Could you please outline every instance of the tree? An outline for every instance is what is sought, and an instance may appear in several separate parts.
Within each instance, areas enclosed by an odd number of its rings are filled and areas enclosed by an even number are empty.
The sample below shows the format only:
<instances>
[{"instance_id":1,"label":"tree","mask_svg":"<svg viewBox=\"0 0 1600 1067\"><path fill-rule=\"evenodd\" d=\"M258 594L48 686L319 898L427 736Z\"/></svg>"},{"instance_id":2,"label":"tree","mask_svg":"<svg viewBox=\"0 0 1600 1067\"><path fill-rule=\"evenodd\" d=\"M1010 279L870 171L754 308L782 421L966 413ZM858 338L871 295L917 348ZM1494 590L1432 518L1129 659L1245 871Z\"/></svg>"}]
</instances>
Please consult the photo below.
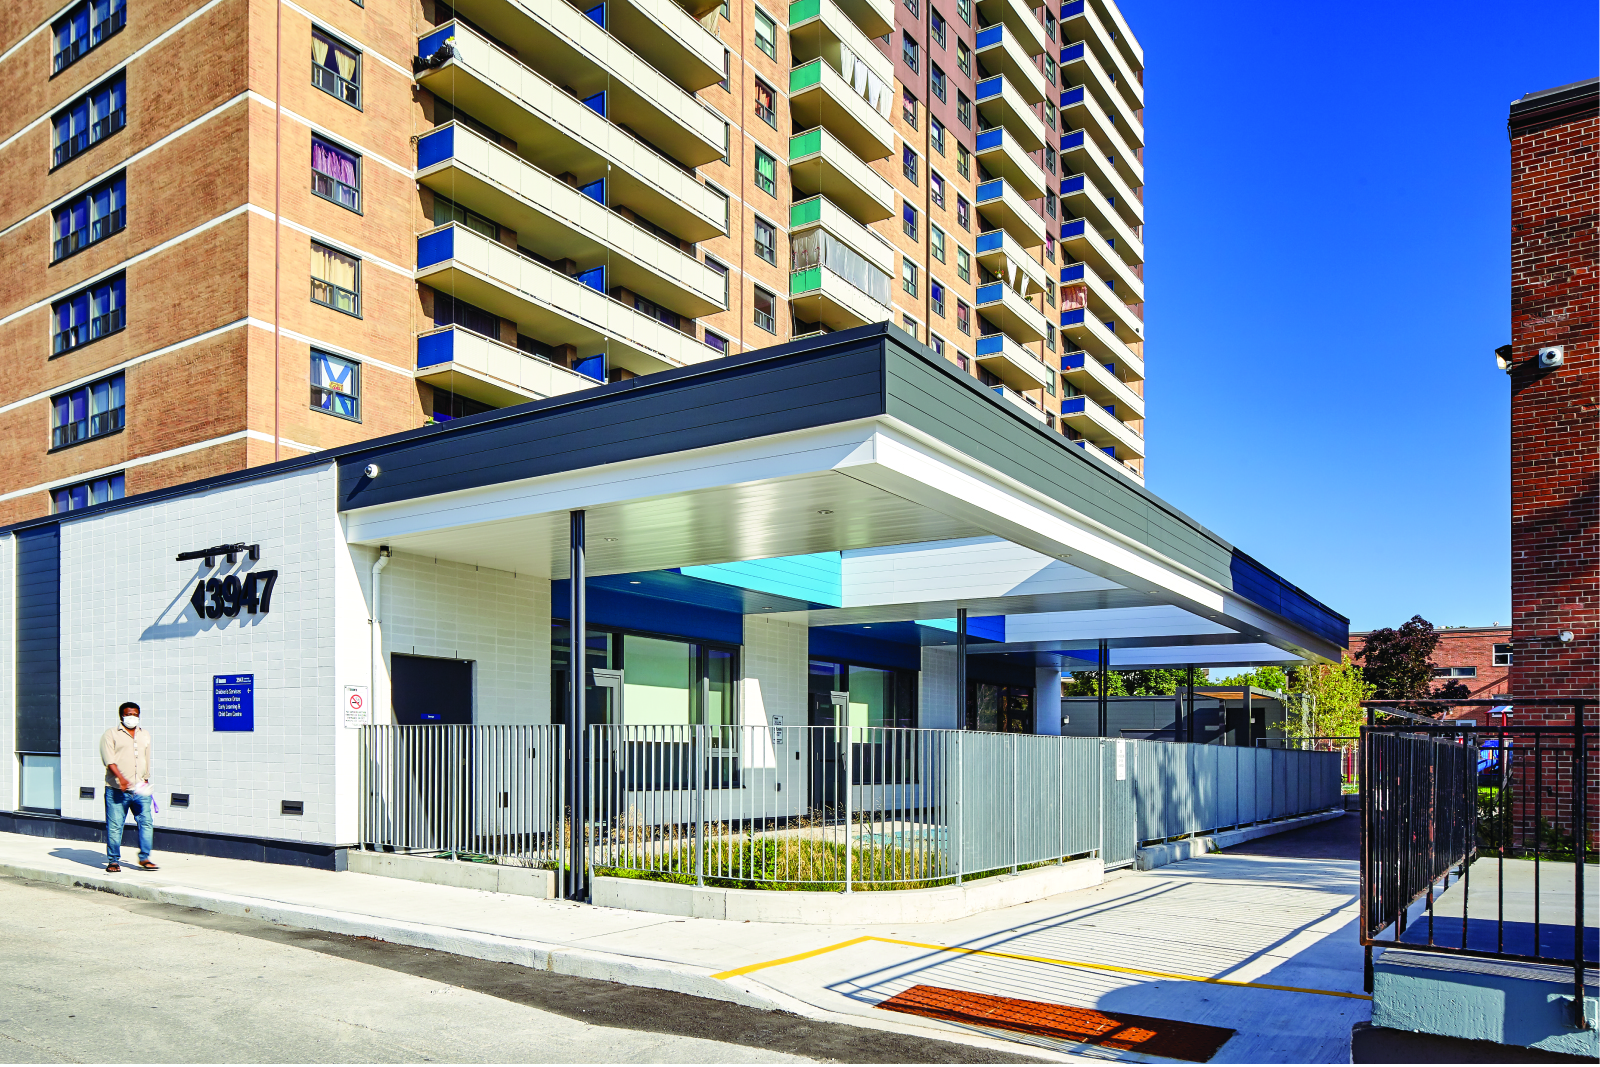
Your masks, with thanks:
<instances>
[{"instance_id":1,"label":"tree","mask_svg":"<svg viewBox=\"0 0 1600 1067\"><path fill-rule=\"evenodd\" d=\"M1363 670L1346 655L1338 666L1327 664L1311 664L1294 668L1290 682L1291 688L1305 695L1310 704L1309 713L1304 720L1291 709L1285 724L1285 732L1292 737L1354 737L1365 720L1365 710L1360 706L1363 700L1371 699L1371 686L1366 682Z\"/></svg>"},{"instance_id":2,"label":"tree","mask_svg":"<svg viewBox=\"0 0 1600 1067\"><path fill-rule=\"evenodd\" d=\"M1361 661L1362 674L1376 699L1401 700L1426 698L1430 696L1433 667L1430 658L1440 639L1432 624L1419 615L1415 615L1399 628L1385 628L1373 631L1368 635L1364 648L1353 657Z\"/></svg>"},{"instance_id":3,"label":"tree","mask_svg":"<svg viewBox=\"0 0 1600 1067\"><path fill-rule=\"evenodd\" d=\"M1162 696L1175 694L1187 684L1187 669L1180 668L1127 671L1110 671L1107 675L1107 696ZM1075 671L1070 678L1063 678L1063 697L1094 697L1098 695L1096 671ZM1197 686L1211 684L1206 679L1208 671L1204 668L1195 668L1195 682Z\"/></svg>"},{"instance_id":4,"label":"tree","mask_svg":"<svg viewBox=\"0 0 1600 1067\"><path fill-rule=\"evenodd\" d=\"M1454 679L1449 679L1434 689L1430 695L1431 699L1444 700L1466 700L1471 698L1471 690L1463 683Z\"/></svg>"},{"instance_id":5,"label":"tree","mask_svg":"<svg viewBox=\"0 0 1600 1067\"><path fill-rule=\"evenodd\" d=\"M1256 668L1243 673L1206 683L1210 685L1252 686L1256 688L1278 692L1286 692L1289 684L1285 671L1278 667L1269 666Z\"/></svg>"}]
</instances>

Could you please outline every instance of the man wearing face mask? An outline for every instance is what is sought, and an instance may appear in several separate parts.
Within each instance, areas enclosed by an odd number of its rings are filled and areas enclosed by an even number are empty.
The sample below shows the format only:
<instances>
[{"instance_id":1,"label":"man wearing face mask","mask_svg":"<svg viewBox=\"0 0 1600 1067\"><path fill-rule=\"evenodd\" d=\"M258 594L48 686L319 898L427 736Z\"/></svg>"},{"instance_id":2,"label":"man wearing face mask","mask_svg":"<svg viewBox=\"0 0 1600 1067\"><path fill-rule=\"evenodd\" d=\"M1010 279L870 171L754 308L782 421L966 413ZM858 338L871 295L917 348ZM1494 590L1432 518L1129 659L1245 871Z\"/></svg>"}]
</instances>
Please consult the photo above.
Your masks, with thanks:
<instances>
[{"instance_id":1,"label":"man wearing face mask","mask_svg":"<svg viewBox=\"0 0 1600 1067\"><path fill-rule=\"evenodd\" d=\"M140 706L130 701L122 704L119 709L120 725L107 730L100 740L100 756L106 768L105 791L106 814L107 872L119 873L124 823L129 807L134 811L138 829L139 849L138 869L153 871L159 867L150 860L153 843L153 819L154 799L149 782L152 753L150 734L139 726Z\"/></svg>"}]
</instances>

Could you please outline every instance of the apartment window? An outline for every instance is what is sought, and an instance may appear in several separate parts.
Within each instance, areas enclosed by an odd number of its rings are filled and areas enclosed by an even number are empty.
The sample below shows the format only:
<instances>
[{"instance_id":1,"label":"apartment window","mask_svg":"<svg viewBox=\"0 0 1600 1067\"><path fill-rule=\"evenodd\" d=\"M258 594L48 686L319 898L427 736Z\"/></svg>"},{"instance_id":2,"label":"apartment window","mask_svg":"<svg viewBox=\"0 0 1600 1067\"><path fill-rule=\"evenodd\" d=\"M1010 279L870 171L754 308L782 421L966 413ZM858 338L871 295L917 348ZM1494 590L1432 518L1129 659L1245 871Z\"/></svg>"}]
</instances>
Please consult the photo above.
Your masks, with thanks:
<instances>
[{"instance_id":1,"label":"apartment window","mask_svg":"<svg viewBox=\"0 0 1600 1067\"><path fill-rule=\"evenodd\" d=\"M60 514L125 497L125 475L121 471L114 474L52 490L53 513Z\"/></svg>"},{"instance_id":2,"label":"apartment window","mask_svg":"<svg viewBox=\"0 0 1600 1067\"><path fill-rule=\"evenodd\" d=\"M432 322L437 327L454 325L491 339L498 339L501 333L500 320L496 315L478 306L444 291L434 291ZM539 355L548 355L542 352L534 352Z\"/></svg>"},{"instance_id":3,"label":"apartment window","mask_svg":"<svg viewBox=\"0 0 1600 1067\"><path fill-rule=\"evenodd\" d=\"M958 165L958 174L965 179L971 179L971 152L966 146L958 143L957 147Z\"/></svg>"},{"instance_id":4,"label":"apartment window","mask_svg":"<svg viewBox=\"0 0 1600 1067\"><path fill-rule=\"evenodd\" d=\"M119 331L126 326L125 295L125 277L119 276L90 286L55 303L52 307L53 334L52 354L57 355Z\"/></svg>"},{"instance_id":5,"label":"apartment window","mask_svg":"<svg viewBox=\"0 0 1600 1067\"><path fill-rule=\"evenodd\" d=\"M947 25L945 20L938 11L930 8L931 39L942 48L946 47L947 35Z\"/></svg>"},{"instance_id":6,"label":"apartment window","mask_svg":"<svg viewBox=\"0 0 1600 1067\"><path fill-rule=\"evenodd\" d=\"M730 86L731 62L731 51L725 48L723 65L724 71L722 79L719 82L719 86L725 90L729 90Z\"/></svg>"},{"instance_id":7,"label":"apartment window","mask_svg":"<svg viewBox=\"0 0 1600 1067\"><path fill-rule=\"evenodd\" d=\"M768 195L776 196L776 189L775 178L776 172L774 156L758 148L755 152L755 181L757 186Z\"/></svg>"},{"instance_id":8,"label":"apartment window","mask_svg":"<svg viewBox=\"0 0 1600 1067\"><path fill-rule=\"evenodd\" d=\"M1057 79L1057 66L1055 60L1046 54L1044 57L1044 68L1047 80L1050 84L1054 85Z\"/></svg>"},{"instance_id":9,"label":"apartment window","mask_svg":"<svg viewBox=\"0 0 1600 1067\"><path fill-rule=\"evenodd\" d=\"M485 216L464 207L438 193L433 193L433 221L435 226L441 226L454 222L482 235L492 240L498 240L498 227L494 222Z\"/></svg>"},{"instance_id":10,"label":"apartment window","mask_svg":"<svg viewBox=\"0 0 1600 1067\"><path fill-rule=\"evenodd\" d=\"M911 128L916 129L918 125L918 100L909 88L903 88L903 119Z\"/></svg>"},{"instance_id":11,"label":"apartment window","mask_svg":"<svg viewBox=\"0 0 1600 1067\"><path fill-rule=\"evenodd\" d=\"M776 128L775 99L775 92L773 88L758 77L755 81L755 106L757 115L771 127Z\"/></svg>"},{"instance_id":12,"label":"apartment window","mask_svg":"<svg viewBox=\"0 0 1600 1067\"><path fill-rule=\"evenodd\" d=\"M311 301L359 317L360 311L359 288L359 260L313 240L310 244Z\"/></svg>"},{"instance_id":13,"label":"apartment window","mask_svg":"<svg viewBox=\"0 0 1600 1067\"><path fill-rule=\"evenodd\" d=\"M919 323L908 313L902 312L902 328L914 339L919 338Z\"/></svg>"},{"instance_id":14,"label":"apartment window","mask_svg":"<svg viewBox=\"0 0 1600 1067\"><path fill-rule=\"evenodd\" d=\"M52 428L51 449L57 449L95 437L103 436L122 430L125 421L124 375L118 374L52 398Z\"/></svg>"},{"instance_id":15,"label":"apartment window","mask_svg":"<svg viewBox=\"0 0 1600 1067\"><path fill-rule=\"evenodd\" d=\"M124 229L126 224L125 178L120 175L59 206L54 213L53 263Z\"/></svg>"},{"instance_id":16,"label":"apartment window","mask_svg":"<svg viewBox=\"0 0 1600 1067\"><path fill-rule=\"evenodd\" d=\"M930 294L930 305L934 312L942 318L945 314L945 290L942 284L930 278L929 288Z\"/></svg>"},{"instance_id":17,"label":"apartment window","mask_svg":"<svg viewBox=\"0 0 1600 1067\"><path fill-rule=\"evenodd\" d=\"M918 44L909 33L902 33L902 58L907 67L915 73L919 68L920 50Z\"/></svg>"},{"instance_id":18,"label":"apartment window","mask_svg":"<svg viewBox=\"0 0 1600 1067\"><path fill-rule=\"evenodd\" d=\"M958 14L966 24L971 24L971 0L956 0Z\"/></svg>"},{"instance_id":19,"label":"apartment window","mask_svg":"<svg viewBox=\"0 0 1600 1067\"><path fill-rule=\"evenodd\" d=\"M1055 284L1053 280L1046 279L1046 299L1045 308L1048 310L1056 308L1056 295Z\"/></svg>"},{"instance_id":20,"label":"apartment window","mask_svg":"<svg viewBox=\"0 0 1600 1067\"><path fill-rule=\"evenodd\" d=\"M905 8L915 17L919 16L919 0L904 0Z\"/></svg>"},{"instance_id":21,"label":"apartment window","mask_svg":"<svg viewBox=\"0 0 1600 1067\"><path fill-rule=\"evenodd\" d=\"M1049 351L1054 352L1057 347L1055 327L1047 324L1046 345ZM1054 380L1053 374L1050 385L1051 395L1055 395Z\"/></svg>"},{"instance_id":22,"label":"apartment window","mask_svg":"<svg viewBox=\"0 0 1600 1067\"><path fill-rule=\"evenodd\" d=\"M919 160L917 155L908 143L903 148L903 158L902 163L904 176L912 184L916 186L919 182Z\"/></svg>"},{"instance_id":23,"label":"apartment window","mask_svg":"<svg viewBox=\"0 0 1600 1067\"><path fill-rule=\"evenodd\" d=\"M964 75L970 76L972 71L972 52L966 43L958 39L957 44L958 67Z\"/></svg>"},{"instance_id":24,"label":"apartment window","mask_svg":"<svg viewBox=\"0 0 1600 1067\"><path fill-rule=\"evenodd\" d=\"M944 262L946 257L945 246L945 234L943 230L930 222L929 231L929 239L931 255L939 261Z\"/></svg>"},{"instance_id":25,"label":"apartment window","mask_svg":"<svg viewBox=\"0 0 1600 1067\"><path fill-rule=\"evenodd\" d=\"M963 282L971 283L971 259L968 251L958 245L957 252L957 270L958 278Z\"/></svg>"},{"instance_id":26,"label":"apartment window","mask_svg":"<svg viewBox=\"0 0 1600 1067\"><path fill-rule=\"evenodd\" d=\"M971 334L971 311L969 306L961 300L956 300L956 322L958 330L964 334ZM962 368L965 369L965 363Z\"/></svg>"},{"instance_id":27,"label":"apartment window","mask_svg":"<svg viewBox=\"0 0 1600 1067\"><path fill-rule=\"evenodd\" d=\"M937 172L930 170L929 183L931 202L941 209L945 207L945 182Z\"/></svg>"},{"instance_id":28,"label":"apartment window","mask_svg":"<svg viewBox=\"0 0 1600 1067\"><path fill-rule=\"evenodd\" d=\"M946 76L940 67L936 64L930 64L930 79L931 91L942 101L946 100Z\"/></svg>"},{"instance_id":29,"label":"apartment window","mask_svg":"<svg viewBox=\"0 0 1600 1067\"><path fill-rule=\"evenodd\" d=\"M945 355L945 344L944 339L930 332L928 343L935 353L942 357Z\"/></svg>"},{"instance_id":30,"label":"apartment window","mask_svg":"<svg viewBox=\"0 0 1600 1067\"><path fill-rule=\"evenodd\" d=\"M82 0L53 24L54 44L53 67L52 73L58 73L125 27L127 15L126 0Z\"/></svg>"},{"instance_id":31,"label":"apartment window","mask_svg":"<svg viewBox=\"0 0 1600 1067\"><path fill-rule=\"evenodd\" d=\"M1469 678L1477 677L1477 667L1437 667L1432 669L1432 677Z\"/></svg>"},{"instance_id":32,"label":"apartment window","mask_svg":"<svg viewBox=\"0 0 1600 1067\"><path fill-rule=\"evenodd\" d=\"M360 422L360 363L312 348L310 355L310 403L312 408L345 419Z\"/></svg>"},{"instance_id":33,"label":"apartment window","mask_svg":"<svg viewBox=\"0 0 1600 1067\"><path fill-rule=\"evenodd\" d=\"M915 297L918 291L917 266L910 258L902 257L902 288L907 295Z\"/></svg>"},{"instance_id":34,"label":"apartment window","mask_svg":"<svg viewBox=\"0 0 1600 1067\"><path fill-rule=\"evenodd\" d=\"M682 327L680 316L668 309L638 294L634 294L633 301L635 310L673 329L681 331Z\"/></svg>"},{"instance_id":35,"label":"apartment window","mask_svg":"<svg viewBox=\"0 0 1600 1067\"><path fill-rule=\"evenodd\" d=\"M770 333L775 333L776 299L773 293L764 289L759 286L755 286L753 292L753 318L756 326Z\"/></svg>"},{"instance_id":36,"label":"apartment window","mask_svg":"<svg viewBox=\"0 0 1600 1067\"><path fill-rule=\"evenodd\" d=\"M1047 234L1045 246L1045 254L1048 262L1054 263L1056 258L1055 253L1055 239L1053 235Z\"/></svg>"},{"instance_id":37,"label":"apartment window","mask_svg":"<svg viewBox=\"0 0 1600 1067\"><path fill-rule=\"evenodd\" d=\"M727 355L729 351L729 342L727 338L708 330L704 333L704 343L720 355Z\"/></svg>"},{"instance_id":38,"label":"apartment window","mask_svg":"<svg viewBox=\"0 0 1600 1067\"><path fill-rule=\"evenodd\" d=\"M1513 666L1513 645L1509 643L1496 643L1493 647L1493 666Z\"/></svg>"},{"instance_id":39,"label":"apartment window","mask_svg":"<svg viewBox=\"0 0 1600 1067\"><path fill-rule=\"evenodd\" d=\"M1056 34L1057 18L1046 8L1044 25L1049 39L1056 40Z\"/></svg>"},{"instance_id":40,"label":"apartment window","mask_svg":"<svg viewBox=\"0 0 1600 1067\"><path fill-rule=\"evenodd\" d=\"M721 278L723 291L722 300L725 307L728 303L730 295L729 290L729 267L706 255L704 262L706 266Z\"/></svg>"},{"instance_id":41,"label":"apartment window","mask_svg":"<svg viewBox=\"0 0 1600 1067\"><path fill-rule=\"evenodd\" d=\"M965 127L972 128L972 102L965 93L958 90L957 97L957 108L958 118Z\"/></svg>"},{"instance_id":42,"label":"apartment window","mask_svg":"<svg viewBox=\"0 0 1600 1067\"><path fill-rule=\"evenodd\" d=\"M964 197L958 194L956 200L956 212L958 224L963 228L970 231L970 206Z\"/></svg>"},{"instance_id":43,"label":"apartment window","mask_svg":"<svg viewBox=\"0 0 1600 1067\"><path fill-rule=\"evenodd\" d=\"M946 147L945 128L939 120L930 115L930 142L934 150L942 156L946 154Z\"/></svg>"},{"instance_id":44,"label":"apartment window","mask_svg":"<svg viewBox=\"0 0 1600 1067\"><path fill-rule=\"evenodd\" d=\"M755 42L758 48L772 58L776 58L776 25L773 18L757 7L755 13Z\"/></svg>"},{"instance_id":45,"label":"apartment window","mask_svg":"<svg viewBox=\"0 0 1600 1067\"><path fill-rule=\"evenodd\" d=\"M1047 213L1050 218L1055 218L1057 213L1057 198L1055 192L1047 192L1046 201L1046 209Z\"/></svg>"},{"instance_id":46,"label":"apartment window","mask_svg":"<svg viewBox=\"0 0 1600 1067\"><path fill-rule=\"evenodd\" d=\"M313 135L311 146L312 191L316 195L354 211L360 212L361 157Z\"/></svg>"},{"instance_id":47,"label":"apartment window","mask_svg":"<svg viewBox=\"0 0 1600 1067\"><path fill-rule=\"evenodd\" d=\"M1045 114L1048 126L1053 130L1056 125L1057 110L1055 104L1047 102L1045 106Z\"/></svg>"},{"instance_id":48,"label":"apartment window","mask_svg":"<svg viewBox=\"0 0 1600 1067\"><path fill-rule=\"evenodd\" d=\"M361 53L319 30L312 29L312 83L322 90L357 108L361 107L360 88Z\"/></svg>"},{"instance_id":49,"label":"apartment window","mask_svg":"<svg viewBox=\"0 0 1600 1067\"><path fill-rule=\"evenodd\" d=\"M919 229L918 222L918 210L907 200L903 205L903 230L905 234L915 240L918 236Z\"/></svg>"},{"instance_id":50,"label":"apartment window","mask_svg":"<svg viewBox=\"0 0 1600 1067\"><path fill-rule=\"evenodd\" d=\"M1056 149L1047 147L1045 150L1045 165L1048 172L1052 174L1056 173Z\"/></svg>"},{"instance_id":51,"label":"apartment window","mask_svg":"<svg viewBox=\"0 0 1600 1067\"><path fill-rule=\"evenodd\" d=\"M755 254L761 259L775 265L776 261L776 227L771 223L759 217L754 217L754 238Z\"/></svg>"},{"instance_id":52,"label":"apartment window","mask_svg":"<svg viewBox=\"0 0 1600 1067\"><path fill-rule=\"evenodd\" d=\"M125 76L120 74L86 93L53 116L54 131L52 167L58 167L126 125L126 95Z\"/></svg>"}]
</instances>

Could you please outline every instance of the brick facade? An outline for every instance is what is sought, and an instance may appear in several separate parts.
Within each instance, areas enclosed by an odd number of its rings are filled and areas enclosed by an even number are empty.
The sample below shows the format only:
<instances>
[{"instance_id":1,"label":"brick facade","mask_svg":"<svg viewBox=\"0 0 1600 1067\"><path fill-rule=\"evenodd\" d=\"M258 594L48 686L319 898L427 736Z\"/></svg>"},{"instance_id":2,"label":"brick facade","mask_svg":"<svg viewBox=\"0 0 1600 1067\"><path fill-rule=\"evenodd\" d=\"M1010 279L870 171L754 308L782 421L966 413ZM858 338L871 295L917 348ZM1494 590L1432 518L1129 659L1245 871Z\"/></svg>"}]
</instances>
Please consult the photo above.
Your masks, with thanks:
<instances>
[{"instance_id":1,"label":"brick facade","mask_svg":"<svg viewBox=\"0 0 1600 1067\"><path fill-rule=\"evenodd\" d=\"M1435 685L1453 680L1467 686L1471 699L1494 699L1510 694L1510 665L1496 662L1497 654L1502 661L1511 640L1511 627L1462 627L1437 631L1440 641L1430 659L1436 673ZM1364 649L1368 632L1350 634L1350 653L1353 657Z\"/></svg>"}]
</instances>

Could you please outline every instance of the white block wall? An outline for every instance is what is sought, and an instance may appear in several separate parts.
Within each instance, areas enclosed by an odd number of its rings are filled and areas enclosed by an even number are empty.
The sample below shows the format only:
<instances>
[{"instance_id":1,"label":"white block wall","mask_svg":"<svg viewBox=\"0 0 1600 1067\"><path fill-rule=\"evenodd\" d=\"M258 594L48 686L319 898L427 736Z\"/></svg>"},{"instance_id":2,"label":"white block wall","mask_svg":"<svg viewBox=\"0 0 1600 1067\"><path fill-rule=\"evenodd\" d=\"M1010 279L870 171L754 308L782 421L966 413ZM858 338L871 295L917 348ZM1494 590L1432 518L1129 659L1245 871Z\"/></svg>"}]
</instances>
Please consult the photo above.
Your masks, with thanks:
<instances>
[{"instance_id":1,"label":"white block wall","mask_svg":"<svg viewBox=\"0 0 1600 1067\"><path fill-rule=\"evenodd\" d=\"M921 651L921 674L918 688L919 702L918 726L931 729L953 729L964 728L959 718L956 696L956 650L952 647L924 646Z\"/></svg>"},{"instance_id":2,"label":"white block wall","mask_svg":"<svg viewBox=\"0 0 1600 1067\"><path fill-rule=\"evenodd\" d=\"M309 842L335 842L335 747L339 743L335 683L334 573L337 553L336 476L331 464L61 523L62 812L65 817L103 820L103 774L97 746L123 700L138 702L155 744L153 783L161 808L159 826ZM198 579L276 568L270 614L198 620L189 599ZM254 674L254 732L213 732L213 675ZM175 562L177 553L227 542L260 543L263 557L229 565L224 557L209 571L202 560ZM284 799L304 801L304 816L279 814ZM189 809L170 807L171 792L189 793ZM81 786L95 786L95 799L79 799Z\"/></svg>"},{"instance_id":3,"label":"white block wall","mask_svg":"<svg viewBox=\"0 0 1600 1067\"><path fill-rule=\"evenodd\" d=\"M748 614L744 619L740 721L747 726L774 726L774 716L781 718L786 743L772 749L769 774L746 773L747 788L760 791L763 798L759 810L785 814L796 813L806 794L806 780L810 765L803 750L799 760L794 759L795 749L803 744L804 730L809 716L808 693L809 630L805 624ZM774 790L775 783L782 783L782 790Z\"/></svg>"}]
</instances>

